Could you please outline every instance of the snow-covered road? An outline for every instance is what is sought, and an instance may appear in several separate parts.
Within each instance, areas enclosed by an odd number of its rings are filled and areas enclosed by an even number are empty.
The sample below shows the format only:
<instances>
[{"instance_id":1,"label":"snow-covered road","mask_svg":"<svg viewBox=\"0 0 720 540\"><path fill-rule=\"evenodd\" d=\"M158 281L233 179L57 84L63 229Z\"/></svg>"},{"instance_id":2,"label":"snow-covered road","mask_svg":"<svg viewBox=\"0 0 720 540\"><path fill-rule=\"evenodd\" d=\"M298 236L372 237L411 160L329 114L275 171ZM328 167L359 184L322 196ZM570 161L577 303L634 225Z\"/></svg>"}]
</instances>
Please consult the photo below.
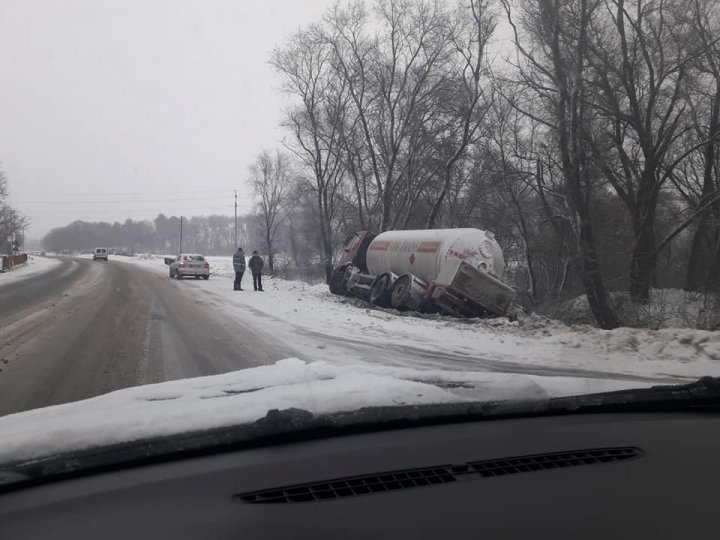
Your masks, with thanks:
<instances>
[{"instance_id":1,"label":"snow-covered road","mask_svg":"<svg viewBox=\"0 0 720 540\"><path fill-rule=\"evenodd\" d=\"M88 398L126 387L228 372L271 363L292 356L292 350L280 350L270 342L260 340L251 329L240 327L187 292L187 288L151 271L124 264L88 261L70 257L61 257L59 265L50 271L0 288L0 415Z\"/></svg>"},{"instance_id":2,"label":"snow-covered road","mask_svg":"<svg viewBox=\"0 0 720 540\"><path fill-rule=\"evenodd\" d=\"M532 316L513 323L504 319L460 320L442 316L424 316L372 308L356 300L331 295L324 284L310 285L302 282L265 278L265 292L232 291L233 272L230 258L209 257L212 274L210 281L184 281L190 292L242 325L254 327L258 334L267 340L279 342L305 360L323 360L337 364L362 362L373 365L466 371L485 371L542 375L645 380L650 381L686 381L705 375L720 375L720 333L684 329L642 330L627 328L606 331L583 325L568 326L559 322ZM118 257L113 260L145 267L167 275L167 268L160 256L139 256L131 258ZM245 288L250 287L250 277L245 275Z\"/></svg>"}]
</instances>

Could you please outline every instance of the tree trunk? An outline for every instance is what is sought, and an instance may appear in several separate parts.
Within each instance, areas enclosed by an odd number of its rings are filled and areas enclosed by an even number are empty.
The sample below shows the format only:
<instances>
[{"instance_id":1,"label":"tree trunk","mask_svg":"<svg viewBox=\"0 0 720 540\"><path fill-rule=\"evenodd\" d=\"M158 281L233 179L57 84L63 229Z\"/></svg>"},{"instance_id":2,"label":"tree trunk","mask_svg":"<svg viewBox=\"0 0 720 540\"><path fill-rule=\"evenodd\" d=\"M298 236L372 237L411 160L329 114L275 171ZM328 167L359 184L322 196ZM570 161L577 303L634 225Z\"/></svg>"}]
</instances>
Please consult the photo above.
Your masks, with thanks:
<instances>
[{"instance_id":1,"label":"tree trunk","mask_svg":"<svg viewBox=\"0 0 720 540\"><path fill-rule=\"evenodd\" d=\"M537 301L537 282L535 274L533 257L530 249L526 240L524 240L524 248L525 254L528 270L528 285L531 301L536 304Z\"/></svg>"},{"instance_id":2,"label":"tree trunk","mask_svg":"<svg viewBox=\"0 0 720 540\"><path fill-rule=\"evenodd\" d=\"M709 266L708 280L707 282L706 289L711 292L720 293L720 231L716 228L714 231L713 237L711 241L711 249L712 255Z\"/></svg>"},{"instance_id":3,"label":"tree trunk","mask_svg":"<svg viewBox=\"0 0 720 540\"><path fill-rule=\"evenodd\" d=\"M561 161L565 183L571 204L579 223L579 260L577 264L590 308L599 326L604 329L612 329L618 327L618 322L610 306L608 293L601 275L591 218L589 202L588 161L583 145L583 123L588 120L584 112L583 67L585 63L585 52L589 14L586 2L582 1L575 63L571 75L575 81L571 83L568 78L568 68L561 52L559 26L553 27L552 44L552 51L559 98L557 114ZM559 18L559 4L555 4L555 16Z\"/></svg>"},{"instance_id":4,"label":"tree trunk","mask_svg":"<svg viewBox=\"0 0 720 540\"><path fill-rule=\"evenodd\" d=\"M333 273L333 254L331 238L331 226L330 221L327 215L327 210L325 198L323 192L319 190L318 195L318 202L320 222L321 238L322 242L323 254L325 261L325 265L326 283L329 284Z\"/></svg>"},{"instance_id":5,"label":"tree trunk","mask_svg":"<svg viewBox=\"0 0 720 540\"><path fill-rule=\"evenodd\" d=\"M451 182L452 167L447 166L443 168L443 183L441 192L437 199L433 205L430 214L426 223L426 229L433 229L439 213L445 198Z\"/></svg>"},{"instance_id":6,"label":"tree trunk","mask_svg":"<svg viewBox=\"0 0 720 540\"><path fill-rule=\"evenodd\" d=\"M715 204L704 211L699 217L699 223L694 235L686 274L685 289L691 291L706 291L711 282L715 280L715 274L711 273L712 260L719 255L713 252L714 247L710 239L716 227L713 218L719 217L718 205ZM714 195L716 190L714 181L715 159L715 149L717 142L713 139L705 147L703 154L704 168L702 194L699 204L702 204ZM720 81L718 81L710 119L708 134L713 135L720 127Z\"/></svg>"},{"instance_id":7,"label":"tree trunk","mask_svg":"<svg viewBox=\"0 0 720 540\"><path fill-rule=\"evenodd\" d=\"M266 230L266 243L268 254L268 268L270 273L274 273L274 258L272 242L272 237L271 232L268 227Z\"/></svg>"},{"instance_id":8,"label":"tree trunk","mask_svg":"<svg viewBox=\"0 0 720 540\"><path fill-rule=\"evenodd\" d=\"M563 292L566 286L570 265L570 259L566 256L562 264L562 272L560 275L560 279L559 284L556 289L553 289L558 296Z\"/></svg>"},{"instance_id":9,"label":"tree trunk","mask_svg":"<svg viewBox=\"0 0 720 540\"><path fill-rule=\"evenodd\" d=\"M654 228L656 203L653 196L644 197L639 193L638 198L641 202L640 207L633 212L636 243L632 253L630 267L630 286L629 291L632 302L645 302L649 300L650 289L653 284L657 258L656 249L656 241Z\"/></svg>"},{"instance_id":10,"label":"tree trunk","mask_svg":"<svg viewBox=\"0 0 720 540\"><path fill-rule=\"evenodd\" d=\"M333 273L334 268L333 265L333 256L332 243L330 237L329 230L330 232L330 223L325 223L323 227L325 231L323 235L323 246L325 258L325 266L326 282L329 283Z\"/></svg>"},{"instance_id":11,"label":"tree trunk","mask_svg":"<svg viewBox=\"0 0 720 540\"><path fill-rule=\"evenodd\" d=\"M292 258L296 267L300 267L299 252L293 219L289 219L289 240Z\"/></svg>"},{"instance_id":12,"label":"tree trunk","mask_svg":"<svg viewBox=\"0 0 720 540\"><path fill-rule=\"evenodd\" d=\"M354 164L354 158L347 149L348 154L347 163L350 174L353 179L354 189L355 187L355 193L357 200L357 209L360 228L364 230L367 230L364 213L363 210L365 205L365 201L363 197L363 191L361 188L359 176L358 172Z\"/></svg>"},{"instance_id":13,"label":"tree trunk","mask_svg":"<svg viewBox=\"0 0 720 540\"><path fill-rule=\"evenodd\" d=\"M712 223L704 216L703 216L692 238L691 248L686 271L684 290L701 292L707 289L711 280L711 275L710 270L712 263L713 255L712 248L709 237L712 231Z\"/></svg>"},{"instance_id":14,"label":"tree trunk","mask_svg":"<svg viewBox=\"0 0 720 540\"><path fill-rule=\"evenodd\" d=\"M610 306L608 293L601 275L599 264L599 260L589 213L589 209L584 204L582 209L578 212L580 224L580 246L581 256L580 273L590 308L599 326L603 329L610 330L619 326L618 321Z\"/></svg>"},{"instance_id":15,"label":"tree trunk","mask_svg":"<svg viewBox=\"0 0 720 540\"><path fill-rule=\"evenodd\" d=\"M528 272L528 282L530 296L533 303L537 303L538 299L537 282L534 267L534 263L532 251L530 247L529 236L529 231L519 196L515 194L511 187L510 193L513 203L518 213L519 229L522 236L523 243L523 247L527 264Z\"/></svg>"},{"instance_id":16,"label":"tree trunk","mask_svg":"<svg viewBox=\"0 0 720 540\"><path fill-rule=\"evenodd\" d=\"M386 182L385 189L382 195L382 212L381 221L379 225L379 232L383 232L388 229L391 225L391 221L390 217L391 211L391 185L389 179Z\"/></svg>"},{"instance_id":17,"label":"tree trunk","mask_svg":"<svg viewBox=\"0 0 720 540\"><path fill-rule=\"evenodd\" d=\"M632 254L630 273L630 287L629 291L631 299L636 302L645 302L649 300L650 293L650 289L653 283L656 258L654 252L655 246L654 233L646 229L637 240L635 249Z\"/></svg>"}]
</instances>

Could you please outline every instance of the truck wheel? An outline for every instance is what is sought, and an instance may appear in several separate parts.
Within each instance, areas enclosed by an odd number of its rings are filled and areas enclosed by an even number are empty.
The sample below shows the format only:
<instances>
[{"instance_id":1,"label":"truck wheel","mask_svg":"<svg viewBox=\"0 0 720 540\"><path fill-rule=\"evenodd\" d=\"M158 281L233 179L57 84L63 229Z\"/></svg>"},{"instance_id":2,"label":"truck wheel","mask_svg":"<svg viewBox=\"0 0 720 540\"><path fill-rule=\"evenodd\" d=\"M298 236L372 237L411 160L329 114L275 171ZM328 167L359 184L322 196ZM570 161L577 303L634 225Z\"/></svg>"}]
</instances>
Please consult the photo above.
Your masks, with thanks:
<instances>
[{"instance_id":1,"label":"truck wheel","mask_svg":"<svg viewBox=\"0 0 720 540\"><path fill-rule=\"evenodd\" d=\"M409 298L412 284L412 278L410 274L402 274L395 282L392 288L390 302L392 307L396 309L401 309L405 307Z\"/></svg>"},{"instance_id":2,"label":"truck wheel","mask_svg":"<svg viewBox=\"0 0 720 540\"><path fill-rule=\"evenodd\" d=\"M371 304L386 308L389 304L388 288L390 281L390 274L384 273L376 277L371 286L369 301Z\"/></svg>"}]
</instances>

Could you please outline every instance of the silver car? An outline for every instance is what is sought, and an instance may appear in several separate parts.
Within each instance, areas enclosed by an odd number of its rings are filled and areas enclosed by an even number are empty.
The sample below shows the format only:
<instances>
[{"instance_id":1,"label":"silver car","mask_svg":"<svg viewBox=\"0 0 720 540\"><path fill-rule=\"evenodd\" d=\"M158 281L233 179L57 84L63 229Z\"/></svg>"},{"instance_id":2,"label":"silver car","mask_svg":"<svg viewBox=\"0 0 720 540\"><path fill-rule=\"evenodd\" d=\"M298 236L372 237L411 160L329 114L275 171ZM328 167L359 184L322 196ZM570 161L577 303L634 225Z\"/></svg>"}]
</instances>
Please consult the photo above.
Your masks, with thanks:
<instances>
[{"instance_id":1,"label":"silver car","mask_svg":"<svg viewBox=\"0 0 720 540\"><path fill-rule=\"evenodd\" d=\"M170 262L169 267L169 274L170 278L181 279L188 276L198 279L202 278L208 281L210 273L210 268L209 264L202 255L196 254L181 254L171 261L166 260L166 262Z\"/></svg>"}]
</instances>

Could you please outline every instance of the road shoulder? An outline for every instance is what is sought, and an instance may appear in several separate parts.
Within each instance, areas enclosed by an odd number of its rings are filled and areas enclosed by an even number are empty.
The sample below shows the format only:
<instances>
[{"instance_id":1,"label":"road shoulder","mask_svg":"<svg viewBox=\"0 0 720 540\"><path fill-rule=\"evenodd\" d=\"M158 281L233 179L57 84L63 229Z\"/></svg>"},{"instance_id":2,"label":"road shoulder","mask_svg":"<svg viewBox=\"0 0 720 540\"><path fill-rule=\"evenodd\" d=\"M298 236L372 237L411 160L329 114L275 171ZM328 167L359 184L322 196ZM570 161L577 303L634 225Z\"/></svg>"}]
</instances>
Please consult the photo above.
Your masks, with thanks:
<instances>
[{"instance_id":1,"label":"road shoulder","mask_svg":"<svg viewBox=\"0 0 720 540\"><path fill-rule=\"evenodd\" d=\"M42 274L49 272L57 268L61 263L60 259L48 257L32 255L28 257L28 262L13 268L0 272L0 291L3 287L11 285L24 280L37 277Z\"/></svg>"}]
</instances>

